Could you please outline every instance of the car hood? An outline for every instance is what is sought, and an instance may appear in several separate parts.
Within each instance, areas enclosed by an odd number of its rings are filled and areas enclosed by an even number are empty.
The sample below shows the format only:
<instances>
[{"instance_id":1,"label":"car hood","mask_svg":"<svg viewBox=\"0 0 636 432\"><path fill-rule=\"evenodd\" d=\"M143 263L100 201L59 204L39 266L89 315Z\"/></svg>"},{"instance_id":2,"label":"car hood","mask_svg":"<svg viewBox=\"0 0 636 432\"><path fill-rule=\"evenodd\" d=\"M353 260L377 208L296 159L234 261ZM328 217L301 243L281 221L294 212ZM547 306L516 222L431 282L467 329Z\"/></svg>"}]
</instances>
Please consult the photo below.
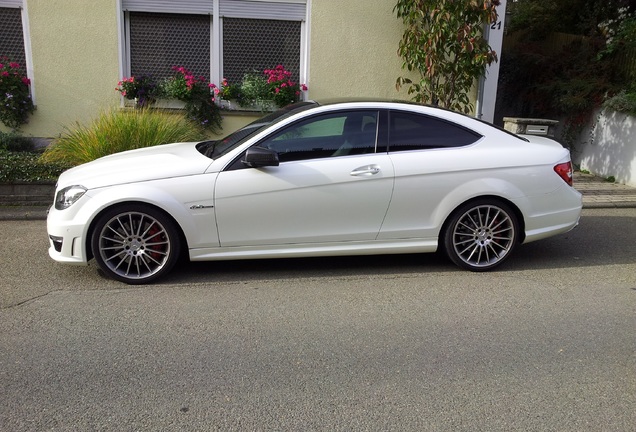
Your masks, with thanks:
<instances>
[{"instance_id":1,"label":"car hood","mask_svg":"<svg viewBox=\"0 0 636 432\"><path fill-rule=\"evenodd\" d=\"M64 187L72 185L81 185L89 189L129 183L200 174L204 173L213 161L196 150L196 142L184 143L169 144L117 153L96 160L73 168L63 173L58 180L58 187Z\"/></svg>"}]
</instances>

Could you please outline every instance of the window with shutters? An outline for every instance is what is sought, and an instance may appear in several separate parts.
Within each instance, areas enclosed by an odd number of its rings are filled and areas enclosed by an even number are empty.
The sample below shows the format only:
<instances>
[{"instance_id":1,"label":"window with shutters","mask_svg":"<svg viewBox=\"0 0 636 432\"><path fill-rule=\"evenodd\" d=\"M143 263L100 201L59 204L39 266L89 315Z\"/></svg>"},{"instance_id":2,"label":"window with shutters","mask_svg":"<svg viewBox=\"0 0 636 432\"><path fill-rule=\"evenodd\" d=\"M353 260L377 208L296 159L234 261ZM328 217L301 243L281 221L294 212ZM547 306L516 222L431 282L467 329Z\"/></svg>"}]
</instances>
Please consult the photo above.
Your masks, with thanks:
<instances>
[{"instance_id":1,"label":"window with shutters","mask_svg":"<svg viewBox=\"0 0 636 432\"><path fill-rule=\"evenodd\" d=\"M130 12L129 17L130 76L149 75L159 79L168 77L172 75L172 65L185 66L197 76L210 76L210 18L205 15L175 14L138 12Z\"/></svg>"},{"instance_id":2,"label":"window with shutters","mask_svg":"<svg viewBox=\"0 0 636 432\"><path fill-rule=\"evenodd\" d=\"M245 73L273 68L281 63L292 75L292 79L297 82L305 79L302 63L306 0L185 0L178 2L163 0L121 0L123 20L124 57L122 71L123 76L150 75L158 79L172 76L172 66L184 66L195 74L218 84L226 77L230 83L239 83Z\"/></svg>"},{"instance_id":3,"label":"window with shutters","mask_svg":"<svg viewBox=\"0 0 636 432\"><path fill-rule=\"evenodd\" d=\"M0 56L5 56L9 58L14 62L19 63L24 69L26 64L26 58L24 38L22 23L21 9L12 7L2 7L3 3L0 1Z\"/></svg>"},{"instance_id":4,"label":"window with shutters","mask_svg":"<svg viewBox=\"0 0 636 432\"><path fill-rule=\"evenodd\" d=\"M281 64L292 73L292 80L298 82L300 78L300 38L301 26L299 21L265 20L237 18L224 18L223 23L223 76L231 82L238 83L246 72L259 71Z\"/></svg>"}]
</instances>

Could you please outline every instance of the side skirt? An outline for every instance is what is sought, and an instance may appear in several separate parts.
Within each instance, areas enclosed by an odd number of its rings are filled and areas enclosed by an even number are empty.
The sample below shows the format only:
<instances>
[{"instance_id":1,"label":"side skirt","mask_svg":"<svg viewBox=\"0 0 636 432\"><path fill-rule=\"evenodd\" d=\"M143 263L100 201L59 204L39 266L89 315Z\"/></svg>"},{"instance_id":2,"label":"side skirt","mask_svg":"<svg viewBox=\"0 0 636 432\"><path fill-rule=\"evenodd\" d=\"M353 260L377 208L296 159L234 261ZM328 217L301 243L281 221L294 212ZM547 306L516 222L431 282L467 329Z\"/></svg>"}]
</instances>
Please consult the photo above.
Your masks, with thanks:
<instances>
[{"instance_id":1,"label":"side skirt","mask_svg":"<svg viewBox=\"0 0 636 432\"><path fill-rule=\"evenodd\" d=\"M388 241L358 242L299 244L272 245L241 247L229 247L189 249L190 261L234 260L245 259L260 259L304 257L367 255L423 253L436 252L439 243L436 239L408 239Z\"/></svg>"}]
</instances>

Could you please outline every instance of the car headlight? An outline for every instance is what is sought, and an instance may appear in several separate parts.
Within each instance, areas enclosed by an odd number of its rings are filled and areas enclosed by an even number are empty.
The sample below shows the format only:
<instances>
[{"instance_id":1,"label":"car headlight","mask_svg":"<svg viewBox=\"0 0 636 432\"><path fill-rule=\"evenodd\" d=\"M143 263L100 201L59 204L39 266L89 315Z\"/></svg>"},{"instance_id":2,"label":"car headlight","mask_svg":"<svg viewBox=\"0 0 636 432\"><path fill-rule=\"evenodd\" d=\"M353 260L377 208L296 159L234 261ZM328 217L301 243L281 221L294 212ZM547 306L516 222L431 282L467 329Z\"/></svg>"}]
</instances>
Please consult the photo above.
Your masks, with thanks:
<instances>
[{"instance_id":1,"label":"car headlight","mask_svg":"<svg viewBox=\"0 0 636 432\"><path fill-rule=\"evenodd\" d=\"M82 197L86 193L87 189L85 187L78 185L74 185L62 189L57 192L55 199L55 208L58 210L63 210L69 207Z\"/></svg>"}]
</instances>

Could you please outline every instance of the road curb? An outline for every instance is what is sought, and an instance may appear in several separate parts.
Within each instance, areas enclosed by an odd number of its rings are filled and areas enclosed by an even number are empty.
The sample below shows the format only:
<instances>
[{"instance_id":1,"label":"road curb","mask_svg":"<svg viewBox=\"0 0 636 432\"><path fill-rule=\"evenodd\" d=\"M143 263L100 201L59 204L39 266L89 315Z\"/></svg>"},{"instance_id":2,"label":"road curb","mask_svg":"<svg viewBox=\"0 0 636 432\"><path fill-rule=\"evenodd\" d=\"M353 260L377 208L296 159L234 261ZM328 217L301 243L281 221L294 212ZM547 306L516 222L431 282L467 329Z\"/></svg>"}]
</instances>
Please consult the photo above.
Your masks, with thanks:
<instances>
[{"instance_id":1,"label":"road curb","mask_svg":"<svg viewBox=\"0 0 636 432\"><path fill-rule=\"evenodd\" d=\"M45 220L47 216L48 207L34 206L0 206L0 221L17 220Z\"/></svg>"}]
</instances>

